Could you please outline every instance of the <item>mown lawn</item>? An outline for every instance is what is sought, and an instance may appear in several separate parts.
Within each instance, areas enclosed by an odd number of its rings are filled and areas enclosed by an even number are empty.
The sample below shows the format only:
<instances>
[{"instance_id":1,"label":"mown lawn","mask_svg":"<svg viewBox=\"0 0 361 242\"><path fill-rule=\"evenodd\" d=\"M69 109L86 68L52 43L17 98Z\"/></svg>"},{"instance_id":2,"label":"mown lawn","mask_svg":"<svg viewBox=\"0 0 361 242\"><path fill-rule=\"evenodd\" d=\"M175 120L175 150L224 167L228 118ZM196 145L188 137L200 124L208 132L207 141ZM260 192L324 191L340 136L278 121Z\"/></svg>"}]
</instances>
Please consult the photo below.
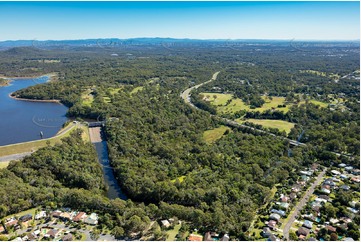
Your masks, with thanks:
<instances>
[{"instance_id":1,"label":"mown lawn","mask_svg":"<svg viewBox=\"0 0 361 242\"><path fill-rule=\"evenodd\" d=\"M170 230L167 231L168 237L166 240L169 241L175 241L176 239L176 235L178 234L181 227L181 224L178 224L174 226L174 229Z\"/></svg>"},{"instance_id":2,"label":"mown lawn","mask_svg":"<svg viewBox=\"0 0 361 242\"><path fill-rule=\"evenodd\" d=\"M230 130L230 128L222 125L222 126L219 127L214 129L205 131L203 134L203 139L208 143L212 143L221 138L225 132L226 130Z\"/></svg>"},{"instance_id":3,"label":"mown lawn","mask_svg":"<svg viewBox=\"0 0 361 242\"><path fill-rule=\"evenodd\" d=\"M9 215L4 218L5 219L16 216L17 217L19 218L20 217L27 214L31 214L34 218L35 214L35 210L36 211L38 207L36 207L34 208L20 212L16 214Z\"/></svg>"},{"instance_id":4,"label":"mown lawn","mask_svg":"<svg viewBox=\"0 0 361 242\"><path fill-rule=\"evenodd\" d=\"M277 107L285 104L285 97L271 97L261 96L266 102L259 108L251 109L250 106L245 104L242 100L238 98L232 99L234 95L230 94L208 93L200 93L204 95L204 99L210 102L212 105L216 106L218 112L223 113L233 113L237 112L241 110L252 111L257 111L262 112L267 110L274 109L280 111L289 112L289 106L283 107ZM226 106L227 101L231 99L233 100Z\"/></svg>"},{"instance_id":5,"label":"mown lawn","mask_svg":"<svg viewBox=\"0 0 361 242\"><path fill-rule=\"evenodd\" d=\"M250 122L260 125L267 128L276 128L280 130L280 131L284 131L288 134L294 126L296 124L281 120L277 120L259 119L248 119L244 120L238 119L237 122L243 123L247 121Z\"/></svg>"},{"instance_id":6,"label":"mown lawn","mask_svg":"<svg viewBox=\"0 0 361 242\"><path fill-rule=\"evenodd\" d=\"M210 101L212 105L225 105L228 100L231 99L232 99L233 95L232 94L228 94L210 93L200 93L203 94L206 100Z\"/></svg>"}]
</instances>

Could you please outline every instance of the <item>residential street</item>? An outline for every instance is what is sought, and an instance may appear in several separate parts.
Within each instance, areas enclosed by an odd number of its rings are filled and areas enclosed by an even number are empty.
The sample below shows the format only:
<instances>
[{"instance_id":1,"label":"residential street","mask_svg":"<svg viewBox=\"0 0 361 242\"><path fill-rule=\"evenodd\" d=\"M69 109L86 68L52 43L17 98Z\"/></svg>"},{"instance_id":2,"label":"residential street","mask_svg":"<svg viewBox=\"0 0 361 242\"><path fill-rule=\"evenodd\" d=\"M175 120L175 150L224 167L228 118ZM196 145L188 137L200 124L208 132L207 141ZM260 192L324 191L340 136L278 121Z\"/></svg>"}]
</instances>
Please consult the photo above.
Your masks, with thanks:
<instances>
[{"instance_id":1,"label":"residential street","mask_svg":"<svg viewBox=\"0 0 361 242\"><path fill-rule=\"evenodd\" d=\"M299 212L306 204L310 198L314 191L316 186L318 186L321 182L324 175L327 169L325 168L317 177L316 179L309 189L308 189L303 197L298 203L295 208L295 211L291 214L289 219L284 228L283 233L286 240L289 240L289 231L296 219L296 217Z\"/></svg>"}]
</instances>

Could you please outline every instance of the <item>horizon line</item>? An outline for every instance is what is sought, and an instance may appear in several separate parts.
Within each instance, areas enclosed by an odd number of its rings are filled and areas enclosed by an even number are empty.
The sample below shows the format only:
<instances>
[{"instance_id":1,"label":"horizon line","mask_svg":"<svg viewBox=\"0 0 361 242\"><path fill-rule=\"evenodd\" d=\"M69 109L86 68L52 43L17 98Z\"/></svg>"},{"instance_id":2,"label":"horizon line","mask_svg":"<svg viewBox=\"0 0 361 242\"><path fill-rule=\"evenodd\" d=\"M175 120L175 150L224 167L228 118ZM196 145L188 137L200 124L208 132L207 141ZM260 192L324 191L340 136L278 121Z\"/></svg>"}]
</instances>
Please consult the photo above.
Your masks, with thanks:
<instances>
[{"instance_id":1,"label":"horizon line","mask_svg":"<svg viewBox=\"0 0 361 242\"><path fill-rule=\"evenodd\" d=\"M0 40L0 42L13 41L40 41L38 42L45 41L72 41L93 40L106 40L113 39L122 40L143 39L165 39L184 40L188 40L209 41L225 41L252 40L257 41L261 40L274 41L296 41L294 42L301 41L325 41L329 42L336 41L356 41L360 42L360 39L309 39L281 38L277 39L271 38L270 39L264 38L187 38L165 37L131 37L127 38L111 37L103 37L95 38L89 37L91 38L69 39L40 39L42 40L34 39L10 39Z\"/></svg>"}]
</instances>

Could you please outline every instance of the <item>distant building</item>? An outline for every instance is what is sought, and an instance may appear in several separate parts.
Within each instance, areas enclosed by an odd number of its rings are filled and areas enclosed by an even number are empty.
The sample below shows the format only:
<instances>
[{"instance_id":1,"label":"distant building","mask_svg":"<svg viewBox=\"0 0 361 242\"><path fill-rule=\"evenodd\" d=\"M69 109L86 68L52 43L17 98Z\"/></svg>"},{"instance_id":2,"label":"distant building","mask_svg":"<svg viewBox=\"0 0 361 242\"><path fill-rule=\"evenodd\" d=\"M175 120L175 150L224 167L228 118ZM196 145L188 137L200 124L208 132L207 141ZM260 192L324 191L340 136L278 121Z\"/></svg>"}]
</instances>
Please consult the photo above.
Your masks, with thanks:
<instances>
[{"instance_id":1,"label":"distant building","mask_svg":"<svg viewBox=\"0 0 361 242\"><path fill-rule=\"evenodd\" d=\"M268 221L267 226L273 230L276 230L277 228L277 221L273 220L269 220L271 221Z\"/></svg>"},{"instance_id":2,"label":"distant building","mask_svg":"<svg viewBox=\"0 0 361 242\"><path fill-rule=\"evenodd\" d=\"M305 220L302 226L307 228L312 229L313 222L309 221L310 220Z\"/></svg>"},{"instance_id":3,"label":"distant building","mask_svg":"<svg viewBox=\"0 0 361 242\"><path fill-rule=\"evenodd\" d=\"M171 226L170 222L167 220L162 220L161 222L163 227L167 228Z\"/></svg>"},{"instance_id":4,"label":"distant building","mask_svg":"<svg viewBox=\"0 0 361 242\"><path fill-rule=\"evenodd\" d=\"M35 215L35 219L38 220L46 217L47 216L46 211L40 211L39 213Z\"/></svg>"},{"instance_id":5,"label":"distant building","mask_svg":"<svg viewBox=\"0 0 361 242\"><path fill-rule=\"evenodd\" d=\"M229 241L230 239L229 235L228 234L224 234L222 238L219 240L224 241Z\"/></svg>"},{"instance_id":6,"label":"distant building","mask_svg":"<svg viewBox=\"0 0 361 242\"><path fill-rule=\"evenodd\" d=\"M326 228L326 229L331 232L336 232L336 228L332 226L328 225L324 227Z\"/></svg>"},{"instance_id":7,"label":"distant building","mask_svg":"<svg viewBox=\"0 0 361 242\"><path fill-rule=\"evenodd\" d=\"M98 223L98 217L96 213L91 213L90 216L89 216L83 221L86 223L92 225L97 225Z\"/></svg>"},{"instance_id":8,"label":"distant building","mask_svg":"<svg viewBox=\"0 0 361 242\"><path fill-rule=\"evenodd\" d=\"M62 241L73 241L73 235L70 233L62 237Z\"/></svg>"},{"instance_id":9,"label":"distant building","mask_svg":"<svg viewBox=\"0 0 361 242\"><path fill-rule=\"evenodd\" d=\"M274 220L278 222L280 219L281 218L279 214L273 213L270 215L270 219L273 220Z\"/></svg>"},{"instance_id":10,"label":"distant building","mask_svg":"<svg viewBox=\"0 0 361 242\"><path fill-rule=\"evenodd\" d=\"M299 236L302 235L306 237L307 237L310 231L310 230L304 227L300 227L297 232L298 237Z\"/></svg>"},{"instance_id":11,"label":"distant building","mask_svg":"<svg viewBox=\"0 0 361 242\"><path fill-rule=\"evenodd\" d=\"M85 212L79 212L73 219L74 223L75 222L83 221L87 216Z\"/></svg>"},{"instance_id":12,"label":"distant building","mask_svg":"<svg viewBox=\"0 0 361 242\"><path fill-rule=\"evenodd\" d=\"M22 216L19 218L20 223L21 222L26 222L30 220L32 220L33 216L31 214L27 214Z\"/></svg>"},{"instance_id":13,"label":"distant building","mask_svg":"<svg viewBox=\"0 0 361 242\"><path fill-rule=\"evenodd\" d=\"M188 238L188 241L203 241L203 236L199 235L190 234Z\"/></svg>"}]
</instances>

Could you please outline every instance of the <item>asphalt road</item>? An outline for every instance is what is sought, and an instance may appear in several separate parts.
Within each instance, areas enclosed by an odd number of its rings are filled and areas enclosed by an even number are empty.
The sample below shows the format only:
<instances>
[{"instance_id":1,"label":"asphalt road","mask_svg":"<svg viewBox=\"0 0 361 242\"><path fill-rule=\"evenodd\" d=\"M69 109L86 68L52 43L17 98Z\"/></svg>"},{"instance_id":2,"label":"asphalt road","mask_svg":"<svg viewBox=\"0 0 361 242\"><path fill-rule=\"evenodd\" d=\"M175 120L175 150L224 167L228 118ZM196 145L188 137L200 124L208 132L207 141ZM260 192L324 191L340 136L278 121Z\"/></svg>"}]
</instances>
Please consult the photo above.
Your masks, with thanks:
<instances>
[{"instance_id":1,"label":"asphalt road","mask_svg":"<svg viewBox=\"0 0 361 242\"><path fill-rule=\"evenodd\" d=\"M289 240L289 231L293 223L295 222L297 214L298 214L301 209L305 206L308 201L310 197L313 193L315 189L315 187L319 185L321 182L324 175L326 171L326 169L324 169L317 177L309 189L308 189L303 197L296 206L294 211L291 215L284 228L283 233L286 240Z\"/></svg>"},{"instance_id":2,"label":"asphalt road","mask_svg":"<svg viewBox=\"0 0 361 242\"><path fill-rule=\"evenodd\" d=\"M0 157L0 162L5 162L13 160L19 160L33 153L34 152L26 152L24 153L15 154L11 155L5 156Z\"/></svg>"}]
</instances>

